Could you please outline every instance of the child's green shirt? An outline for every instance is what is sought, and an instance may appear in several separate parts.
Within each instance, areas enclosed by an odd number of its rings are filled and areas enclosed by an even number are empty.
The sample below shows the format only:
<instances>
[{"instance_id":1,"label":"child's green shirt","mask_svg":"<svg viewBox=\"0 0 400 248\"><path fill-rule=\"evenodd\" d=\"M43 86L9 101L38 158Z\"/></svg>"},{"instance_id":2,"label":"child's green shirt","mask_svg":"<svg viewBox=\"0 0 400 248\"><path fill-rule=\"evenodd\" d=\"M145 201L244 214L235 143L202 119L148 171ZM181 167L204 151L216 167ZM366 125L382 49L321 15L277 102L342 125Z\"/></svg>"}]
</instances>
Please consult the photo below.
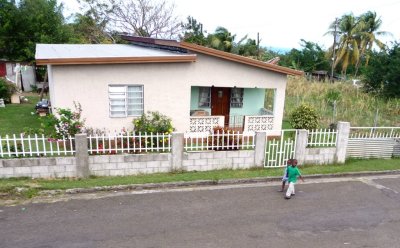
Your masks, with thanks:
<instances>
[{"instance_id":1,"label":"child's green shirt","mask_svg":"<svg viewBox=\"0 0 400 248\"><path fill-rule=\"evenodd\" d=\"M301 174L298 168L296 167L288 166L287 171L288 169L288 182L296 183L297 181L298 176L302 175Z\"/></svg>"}]
</instances>

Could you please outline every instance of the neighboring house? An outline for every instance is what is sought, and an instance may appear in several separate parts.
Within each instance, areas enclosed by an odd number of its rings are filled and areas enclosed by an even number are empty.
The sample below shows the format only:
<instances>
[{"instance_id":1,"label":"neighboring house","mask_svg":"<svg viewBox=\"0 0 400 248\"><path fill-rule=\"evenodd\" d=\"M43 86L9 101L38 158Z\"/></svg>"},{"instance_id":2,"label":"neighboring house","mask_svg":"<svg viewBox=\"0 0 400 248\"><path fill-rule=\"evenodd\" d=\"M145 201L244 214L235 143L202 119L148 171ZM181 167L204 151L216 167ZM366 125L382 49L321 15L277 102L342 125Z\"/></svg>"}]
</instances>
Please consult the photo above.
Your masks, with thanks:
<instances>
[{"instance_id":1,"label":"neighboring house","mask_svg":"<svg viewBox=\"0 0 400 248\"><path fill-rule=\"evenodd\" d=\"M73 100L81 104L87 127L119 131L123 128L133 128L132 120L148 111L157 111L172 118L173 126L180 132L190 131L195 132L208 131L214 126L229 126L248 131L256 130L281 129L283 113L287 75L302 75L302 72L193 44L169 40L135 37L125 37L131 44L74 45L68 44L38 44L36 48L36 64L47 65L50 91L50 98L53 107L73 108ZM273 97L273 99L266 99L266 95ZM271 109L265 108L268 102Z\"/></svg>"},{"instance_id":2,"label":"neighboring house","mask_svg":"<svg viewBox=\"0 0 400 248\"><path fill-rule=\"evenodd\" d=\"M0 77L4 77L8 79L10 81L17 85L17 86L20 90L28 92L32 90L30 85L34 85L36 84L36 80L34 67L29 65L26 63L17 62L6 60L1 60L0 58Z\"/></svg>"}]
</instances>

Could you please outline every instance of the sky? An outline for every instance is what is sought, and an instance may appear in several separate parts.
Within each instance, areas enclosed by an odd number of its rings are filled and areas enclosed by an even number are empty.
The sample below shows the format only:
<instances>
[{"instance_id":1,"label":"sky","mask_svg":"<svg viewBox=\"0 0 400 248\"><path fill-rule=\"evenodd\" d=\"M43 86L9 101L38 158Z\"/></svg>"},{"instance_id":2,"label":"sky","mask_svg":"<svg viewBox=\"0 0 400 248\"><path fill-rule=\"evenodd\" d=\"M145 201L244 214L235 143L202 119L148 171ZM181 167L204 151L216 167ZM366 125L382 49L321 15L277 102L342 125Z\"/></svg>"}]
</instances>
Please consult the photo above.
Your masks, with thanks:
<instances>
[{"instance_id":1,"label":"sky","mask_svg":"<svg viewBox=\"0 0 400 248\"><path fill-rule=\"evenodd\" d=\"M236 42L246 35L255 40L258 32L261 40L261 45L265 47L285 50L293 48L301 49L300 39L317 43L325 49L333 44L333 37L325 34L334 20L346 14L353 13L356 17L368 11L375 11L382 21L381 30L389 32L393 35L379 38L389 45L392 40L400 41L400 0L285 0L270 1L254 0L239 1L228 0L167 0L168 3L175 5L175 14L184 21L190 15L203 24L203 29L212 34L218 26L226 27L232 34L236 34ZM64 3L66 12L79 11L77 0L60 0Z\"/></svg>"}]
</instances>

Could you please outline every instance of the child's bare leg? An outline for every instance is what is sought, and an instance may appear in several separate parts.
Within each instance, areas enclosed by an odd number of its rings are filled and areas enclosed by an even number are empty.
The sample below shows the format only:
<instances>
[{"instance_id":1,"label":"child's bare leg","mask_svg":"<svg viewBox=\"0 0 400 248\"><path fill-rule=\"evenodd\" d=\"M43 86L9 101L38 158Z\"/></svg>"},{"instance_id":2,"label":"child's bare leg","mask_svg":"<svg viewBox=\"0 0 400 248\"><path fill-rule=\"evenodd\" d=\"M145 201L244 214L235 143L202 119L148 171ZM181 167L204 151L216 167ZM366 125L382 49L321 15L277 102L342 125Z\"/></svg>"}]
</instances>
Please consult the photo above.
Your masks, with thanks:
<instances>
[{"instance_id":1,"label":"child's bare leg","mask_svg":"<svg viewBox=\"0 0 400 248\"><path fill-rule=\"evenodd\" d=\"M281 190L280 188L279 192L283 192L285 188L285 185L286 181L282 181Z\"/></svg>"}]
</instances>

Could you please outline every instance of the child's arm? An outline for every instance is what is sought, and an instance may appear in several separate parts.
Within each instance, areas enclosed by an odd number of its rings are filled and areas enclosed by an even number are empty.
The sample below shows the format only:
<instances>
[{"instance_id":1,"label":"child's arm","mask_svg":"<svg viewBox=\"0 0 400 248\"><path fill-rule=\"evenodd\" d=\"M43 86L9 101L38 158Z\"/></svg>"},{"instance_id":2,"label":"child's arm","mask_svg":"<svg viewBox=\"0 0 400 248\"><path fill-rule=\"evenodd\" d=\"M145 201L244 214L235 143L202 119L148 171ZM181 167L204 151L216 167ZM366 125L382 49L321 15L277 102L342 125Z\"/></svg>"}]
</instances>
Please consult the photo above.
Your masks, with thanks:
<instances>
[{"instance_id":1,"label":"child's arm","mask_svg":"<svg viewBox=\"0 0 400 248\"><path fill-rule=\"evenodd\" d=\"M299 178L304 182L304 178L300 175L299 174Z\"/></svg>"}]
</instances>

